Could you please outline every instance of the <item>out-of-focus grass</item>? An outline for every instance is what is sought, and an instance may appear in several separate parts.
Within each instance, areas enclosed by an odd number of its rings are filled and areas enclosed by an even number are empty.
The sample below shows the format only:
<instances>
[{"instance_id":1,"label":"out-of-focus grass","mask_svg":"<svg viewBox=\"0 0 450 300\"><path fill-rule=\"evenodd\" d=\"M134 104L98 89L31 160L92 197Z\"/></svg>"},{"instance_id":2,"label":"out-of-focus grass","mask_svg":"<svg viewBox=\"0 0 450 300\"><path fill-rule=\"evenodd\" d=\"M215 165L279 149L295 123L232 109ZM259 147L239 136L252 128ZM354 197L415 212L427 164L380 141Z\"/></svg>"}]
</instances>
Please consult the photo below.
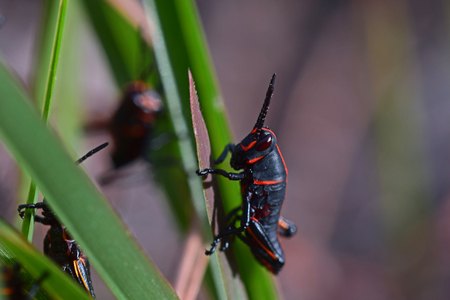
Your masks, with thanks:
<instances>
[{"instance_id":1,"label":"out-of-focus grass","mask_svg":"<svg viewBox=\"0 0 450 300\"><path fill-rule=\"evenodd\" d=\"M374 129L377 151L384 217L391 241L395 242L409 230L413 224L420 220L429 213L429 203L424 151L424 138L421 131L420 99L417 87L418 78L413 54L408 51L408 46L413 38L405 7L406 3L399 2L391 9L374 3L372 9L366 11L366 23L369 65L375 98L375 110ZM391 74L388 82L385 74Z\"/></svg>"},{"instance_id":2,"label":"out-of-focus grass","mask_svg":"<svg viewBox=\"0 0 450 300\"><path fill-rule=\"evenodd\" d=\"M399 288L404 291L407 298L414 297L411 292L418 279L437 268L435 258L424 253L433 253L436 247L430 222L431 202L430 185L423 127L424 120L418 73L417 55L411 47L414 37L412 30L411 17L408 13L408 1L398 1L389 5L375 2L366 4L363 11L365 31L367 39L367 54L371 88L373 92L373 105L375 109L373 125L377 164L379 175L381 211L384 233L387 238L384 247L385 258L395 277L400 279Z\"/></svg>"},{"instance_id":3,"label":"out-of-focus grass","mask_svg":"<svg viewBox=\"0 0 450 300\"><path fill-rule=\"evenodd\" d=\"M50 64L47 74L47 82L44 97L42 117L44 124L48 122L50 112L51 104L56 77L57 68L59 60L60 50L62 42L63 30L66 17L67 6L68 0L61 0L59 3L59 8L56 13L57 15L56 27L55 31L47 22L46 34L54 31L54 37L52 42ZM25 213L22 229L22 234L30 243L32 240L34 225L34 218L35 210L27 210ZM35 183L32 179L30 186L27 200L27 204L35 204L38 199L38 191ZM52 11L48 11L49 14Z\"/></svg>"}]
</instances>

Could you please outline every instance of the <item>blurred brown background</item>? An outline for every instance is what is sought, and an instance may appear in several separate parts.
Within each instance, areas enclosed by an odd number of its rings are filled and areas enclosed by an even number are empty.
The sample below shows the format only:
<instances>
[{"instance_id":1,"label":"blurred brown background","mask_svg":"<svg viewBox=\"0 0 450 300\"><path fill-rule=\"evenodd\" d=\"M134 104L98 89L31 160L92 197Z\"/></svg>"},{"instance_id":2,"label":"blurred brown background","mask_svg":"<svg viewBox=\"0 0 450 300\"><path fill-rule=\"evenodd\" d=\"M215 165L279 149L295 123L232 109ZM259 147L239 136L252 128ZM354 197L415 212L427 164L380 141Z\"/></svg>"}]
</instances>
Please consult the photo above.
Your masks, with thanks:
<instances>
[{"instance_id":1,"label":"blurred brown background","mask_svg":"<svg viewBox=\"0 0 450 300\"><path fill-rule=\"evenodd\" d=\"M283 215L296 223L299 232L293 239L283 241L287 263L277 279L285 299L374 299L448 299L450 295L450 197L448 167L450 163L450 50L450 2L437 0L355 1L336 0L268 1L214 1L198 0L197 2L236 142L245 136L254 124L272 73L277 72L275 93L266 124L274 130L289 170L289 184ZM146 182L146 167L138 163L126 172L141 175L105 188L104 192L143 247L165 276L173 282L184 240L175 231L161 193L156 186ZM0 31L0 56L29 84L32 75L34 50L42 1L30 0L0 0L0 11L7 19ZM79 83L84 95L85 118L112 112L121 92L114 87L105 59L81 9L79 11L80 37L70 53L83 57L82 76ZM18 224L15 214L19 173L4 149L0 149L0 215ZM107 153L103 153L85 163L87 170L95 177L110 169ZM79 156L108 137L104 135L86 136L80 131L78 138L83 147L72 145ZM98 299L111 299L99 280L93 278ZM36 245L40 246L41 238L36 236Z\"/></svg>"}]
</instances>

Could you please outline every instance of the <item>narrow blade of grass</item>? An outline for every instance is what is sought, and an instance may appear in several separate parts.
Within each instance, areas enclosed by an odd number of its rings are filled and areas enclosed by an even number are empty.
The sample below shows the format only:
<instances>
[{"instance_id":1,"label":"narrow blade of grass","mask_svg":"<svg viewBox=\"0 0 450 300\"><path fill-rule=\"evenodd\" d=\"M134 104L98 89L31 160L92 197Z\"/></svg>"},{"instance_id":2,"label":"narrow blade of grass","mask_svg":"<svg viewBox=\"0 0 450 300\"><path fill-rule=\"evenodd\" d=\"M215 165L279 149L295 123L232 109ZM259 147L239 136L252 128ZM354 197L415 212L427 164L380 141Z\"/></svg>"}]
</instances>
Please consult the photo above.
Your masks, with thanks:
<instances>
[{"instance_id":1,"label":"narrow blade of grass","mask_svg":"<svg viewBox=\"0 0 450 300\"><path fill-rule=\"evenodd\" d=\"M205 121L209 134L213 156L218 157L228 143L233 142L221 96L198 15L194 1L173 1L145 0L144 3L152 4L154 15L159 15L159 24L163 39L166 45L166 49L175 83L174 88L176 87L181 99L183 113L187 119L190 113L188 102L188 82L186 78L186 71L189 67L196 80L196 85L200 103ZM249 299L280 299L272 274L259 264L253 256L247 246L240 241L236 241L234 247L241 277L246 289ZM224 178L218 178L223 203L226 213L243 203L238 183L230 181ZM156 50L157 40L152 36ZM232 170L228 165L225 170Z\"/></svg>"},{"instance_id":2,"label":"narrow blade of grass","mask_svg":"<svg viewBox=\"0 0 450 300\"><path fill-rule=\"evenodd\" d=\"M25 92L12 77L4 66L0 64L0 131L3 141L14 156L26 169L32 177L61 221L70 231L72 236L77 240L95 268L118 299L177 299L175 293L153 264L143 252L98 190L82 170L73 163L73 159L69 157L57 139L48 129L31 106Z\"/></svg>"},{"instance_id":3,"label":"narrow blade of grass","mask_svg":"<svg viewBox=\"0 0 450 300\"><path fill-rule=\"evenodd\" d=\"M80 26L80 20L82 17L81 4L77 1L69 1L67 10L65 26L64 27L65 36L70 38L64 38L62 44L56 83L53 98L58 100L52 102L52 114L48 122L56 125L54 128L63 141L68 151L76 156L72 149L77 149L80 144L80 138L85 139L80 134L85 121L84 117L84 105L86 101L83 99L84 95L81 79L85 75L81 73L83 62L85 58L79 55L82 48L80 41L82 37L82 26Z\"/></svg>"},{"instance_id":4,"label":"narrow blade of grass","mask_svg":"<svg viewBox=\"0 0 450 300\"><path fill-rule=\"evenodd\" d=\"M34 220L36 210L34 209L26 211L22 225L22 235L31 243L32 241L34 229ZM26 203L28 204L32 204L37 203L38 199L38 192L36 184L33 180L31 180L27 199Z\"/></svg>"},{"instance_id":5,"label":"narrow blade of grass","mask_svg":"<svg viewBox=\"0 0 450 300\"><path fill-rule=\"evenodd\" d=\"M38 39L36 42L39 52L36 54L34 66L34 72L31 85L31 89L34 93L34 99L38 107L43 107L44 105L45 94L47 87L49 72L53 50L57 27L58 19L60 11L60 0L45 0L43 7L43 12L40 21Z\"/></svg>"},{"instance_id":6,"label":"narrow blade of grass","mask_svg":"<svg viewBox=\"0 0 450 300\"><path fill-rule=\"evenodd\" d=\"M213 160L211 152L210 140L208 134L205 122L200 109L198 98L193 77L189 70L190 105L191 109L193 127L197 148L197 153L200 170L207 169L213 167ZM209 275L210 273L215 287L221 287L219 280L223 281L228 287L234 286L234 288L225 290L229 299L245 299L243 287L239 283L237 279L233 279L230 268L226 267L225 257L218 253L210 256L210 264ZM222 213L221 218L226 219L221 208L222 204L216 176L208 175L204 182L203 189L205 201L205 205L207 209L209 222L215 229L219 210ZM215 298L220 299L220 291L215 289L211 291L215 294ZM214 215L210 214L212 208Z\"/></svg>"},{"instance_id":7,"label":"narrow blade of grass","mask_svg":"<svg viewBox=\"0 0 450 300\"><path fill-rule=\"evenodd\" d=\"M42 283L42 287L56 299L78 300L76 299L92 299L84 289L71 278L65 274L48 258L41 253L32 245L22 238L19 233L10 227L4 220L0 219L0 262L12 261L12 260L20 262L20 265L30 273L35 280L47 272L48 275Z\"/></svg>"},{"instance_id":8,"label":"narrow blade of grass","mask_svg":"<svg viewBox=\"0 0 450 300\"><path fill-rule=\"evenodd\" d=\"M63 33L64 23L65 23L67 6L68 0L61 0L60 3L58 18L57 23L56 32L53 44L50 67L48 75L47 84L44 101L43 112L42 117L45 123L47 123L49 118L51 103L56 77L56 73L58 65L61 46Z\"/></svg>"},{"instance_id":9,"label":"narrow blade of grass","mask_svg":"<svg viewBox=\"0 0 450 300\"><path fill-rule=\"evenodd\" d=\"M144 6L148 15L148 20L156 58L167 100L167 109L172 121L176 135L179 139L179 144L183 167L185 171L192 196L194 208L197 216L204 239L209 240L212 238L210 229L202 190L201 181L195 173L197 168L195 151L192 143L193 137L188 120L183 113L183 108L182 101L185 100L185 104L189 103L189 98L185 99L181 98L180 92L181 87L177 83L173 71L167 48L161 28L160 22L155 5L154 1L144 1ZM227 294L225 284L221 276L219 264L217 258L210 261L209 268L215 270L209 273L214 276L212 281L215 285L213 289L217 291L218 299L227 299Z\"/></svg>"},{"instance_id":10,"label":"narrow blade of grass","mask_svg":"<svg viewBox=\"0 0 450 300\"><path fill-rule=\"evenodd\" d=\"M199 189L200 179L195 175L196 165L196 157L191 138L192 132L188 123L182 112L182 106L178 88L174 79L170 63L165 44L158 25L154 26L158 21L158 17L155 13L154 9L147 10L151 15L148 20L153 24L150 27L152 38L154 42L154 49L160 72L162 82L166 96L167 110L173 125L175 134L178 140L177 146L179 147L179 152L181 156L181 163L186 174L195 208L199 218L203 233L204 233L204 225L207 223L206 212L203 204L198 204L203 200L201 187ZM153 3L146 3L151 5Z\"/></svg>"},{"instance_id":11,"label":"narrow blade of grass","mask_svg":"<svg viewBox=\"0 0 450 300\"><path fill-rule=\"evenodd\" d=\"M52 97L56 78L56 73L58 64L61 45L62 41L62 37L66 14L68 0L61 0L59 4L59 8L55 35L53 41L52 53L50 63L50 67L48 72L46 89L45 92L43 109L42 118L45 123L47 123L49 117ZM35 210L28 210L25 215L22 227L22 234L30 243L32 240L34 225L34 218ZM38 196L38 190L35 183L32 180L30 184L29 195L28 193L27 204L32 204L37 202Z\"/></svg>"}]
</instances>

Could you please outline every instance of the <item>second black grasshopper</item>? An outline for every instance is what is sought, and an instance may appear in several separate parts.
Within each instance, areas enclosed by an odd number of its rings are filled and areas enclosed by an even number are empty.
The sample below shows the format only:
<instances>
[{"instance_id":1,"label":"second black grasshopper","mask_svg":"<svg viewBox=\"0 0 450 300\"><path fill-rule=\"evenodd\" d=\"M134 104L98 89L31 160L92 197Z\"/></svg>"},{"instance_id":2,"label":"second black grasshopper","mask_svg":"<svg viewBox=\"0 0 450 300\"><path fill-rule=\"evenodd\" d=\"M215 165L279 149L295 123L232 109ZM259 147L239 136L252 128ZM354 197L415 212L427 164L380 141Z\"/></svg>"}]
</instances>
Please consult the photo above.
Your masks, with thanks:
<instances>
[{"instance_id":1,"label":"second black grasshopper","mask_svg":"<svg viewBox=\"0 0 450 300\"><path fill-rule=\"evenodd\" d=\"M50 257L61 267L62 271L66 272L85 288L90 295L95 298L92 282L90 276L90 265L88 260L84 254L80 249L77 243L69 234L65 226L60 223L56 215L45 201L34 204L25 204L18 207L19 214L23 219L26 209L42 209L42 216L35 215L35 222L51 226L44 239L44 254ZM87 154L76 161L77 165L81 163L86 159L107 146L109 143L105 143L88 152Z\"/></svg>"}]
</instances>

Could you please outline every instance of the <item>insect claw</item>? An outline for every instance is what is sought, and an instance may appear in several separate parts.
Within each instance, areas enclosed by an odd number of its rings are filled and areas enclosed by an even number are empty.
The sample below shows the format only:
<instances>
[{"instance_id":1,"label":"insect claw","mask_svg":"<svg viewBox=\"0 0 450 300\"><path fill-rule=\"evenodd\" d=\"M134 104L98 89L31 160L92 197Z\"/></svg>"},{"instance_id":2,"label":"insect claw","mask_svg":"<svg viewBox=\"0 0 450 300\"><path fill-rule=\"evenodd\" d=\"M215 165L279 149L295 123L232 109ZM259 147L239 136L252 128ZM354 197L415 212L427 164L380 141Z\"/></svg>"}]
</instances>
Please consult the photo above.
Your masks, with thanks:
<instances>
[{"instance_id":1,"label":"insect claw","mask_svg":"<svg viewBox=\"0 0 450 300\"><path fill-rule=\"evenodd\" d=\"M196 170L196 174L200 176L206 176L208 173L208 169L207 169L200 171L201 170Z\"/></svg>"},{"instance_id":2,"label":"insect claw","mask_svg":"<svg viewBox=\"0 0 450 300\"><path fill-rule=\"evenodd\" d=\"M225 241L220 249L222 251L224 251L228 249L229 247L229 242L227 241Z\"/></svg>"},{"instance_id":3,"label":"insect claw","mask_svg":"<svg viewBox=\"0 0 450 300\"><path fill-rule=\"evenodd\" d=\"M23 219L24 219L25 211L24 209L22 212L22 208L23 208L21 204L18 208L19 216Z\"/></svg>"},{"instance_id":4,"label":"insect claw","mask_svg":"<svg viewBox=\"0 0 450 300\"><path fill-rule=\"evenodd\" d=\"M215 246L214 246L209 250L205 250L205 255L209 255L208 256L212 255L215 251Z\"/></svg>"},{"instance_id":5,"label":"insect claw","mask_svg":"<svg viewBox=\"0 0 450 300\"><path fill-rule=\"evenodd\" d=\"M209 255L208 256L213 254L215 251L215 249L219 241L220 240L215 239L213 242L212 244L211 242L211 246L210 250L205 250L205 255Z\"/></svg>"}]
</instances>

